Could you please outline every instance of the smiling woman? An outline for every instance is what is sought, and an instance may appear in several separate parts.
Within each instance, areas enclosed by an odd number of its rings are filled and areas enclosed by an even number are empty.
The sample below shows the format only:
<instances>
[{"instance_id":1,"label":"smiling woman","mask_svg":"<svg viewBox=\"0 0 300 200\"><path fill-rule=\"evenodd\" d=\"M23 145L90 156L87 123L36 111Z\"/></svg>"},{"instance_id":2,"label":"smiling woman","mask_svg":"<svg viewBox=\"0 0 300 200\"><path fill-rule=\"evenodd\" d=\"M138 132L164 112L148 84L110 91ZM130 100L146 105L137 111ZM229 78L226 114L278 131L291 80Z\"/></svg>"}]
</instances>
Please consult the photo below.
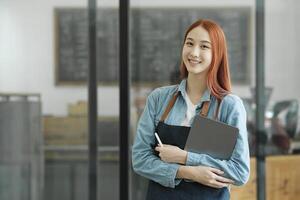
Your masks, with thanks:
<instances>
[{"instance_id":1,"label":"smiling woman","mask_svg":"<svg viewBox=\"0 0 300 200\"><path fill-rule=\"evenodd\" d=\"M195 61L205 62L209 62L208 66L203 63L203 68L205 65L207 70L205 74L205 78L207 78L207 85L218 99L222 99L222 96L226 95L231 89L231 84L227 52L227 47L225 35L223 31L219 25L209 20L199 20L192 24L186 32L184 40L185 44L183 45L182 56L182 60L180 68L181 76L182 79L187 78L189 74L189 63L190 63L188 59L192 60L194 56L200 57ZM209 68L207 67L212 66Z\"/></svg>"},{"instance_id":2,"label":"smiling woman","mask_svg":"<svg viewBox=\"0 0 300 200\"><path fill-rule=\"evenodd\" d=\"M225 36L219 25L209 20L198 20L187 29L183 42L182 53L182 59L180 67L182 82L178 85L166 86L155 89L149 96L145 108L138 124L136 137L132 150L132 161L135 172L149 179L147 199L151 200L158 199L176 199L226 200L230 198L228 187L230 184L241 185L245 184L249 178L250 164L246 124L246 113L241 98L231 93L231 86ZM190 152L184 148L194 116L199 114L209 118L213 118L238 128L239 134L234 150L229 160L221 160L210 156L204 153L196 153ZM155 132L159 136L163 145L159 145L155 137Z\"/></svg>"}]
</instances>

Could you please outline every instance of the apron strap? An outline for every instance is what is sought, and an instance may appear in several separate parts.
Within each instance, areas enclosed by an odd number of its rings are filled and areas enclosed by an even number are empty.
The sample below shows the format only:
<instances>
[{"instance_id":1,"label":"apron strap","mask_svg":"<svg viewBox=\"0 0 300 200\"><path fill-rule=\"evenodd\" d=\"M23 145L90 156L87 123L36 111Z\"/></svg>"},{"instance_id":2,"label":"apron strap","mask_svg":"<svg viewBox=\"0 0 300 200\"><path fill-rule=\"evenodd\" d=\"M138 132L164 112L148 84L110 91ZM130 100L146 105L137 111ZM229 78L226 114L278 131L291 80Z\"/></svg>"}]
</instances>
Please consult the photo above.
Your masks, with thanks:
<instances>
[{"instance_id":1,"label":"apron strap","mask_svg":"<svg viewBox=\"0 0 300 200\"><path fill-rule=\"evenodd\" d=\"M215 111L214 115L214 119L217 120L219 112L220 106L222 100L217 99L217 109Z\"/></svg>"},{"instance_id":2,"label":"apron strap","mask_svg":"<svg viewBox=\"0 0 300 200\"><path fill-rule=\"evenodd\" d=\"M203 117L207 117L208 112L210 104L210 101L205 101L203 104L201 111L199 114ZM214 113L214 118L216 121L218 116L220 105L220 100L217 100L217 107Z\"/></svg>"},{"instance_id":3,"label":"apron strap","mask_svg":"<svg viewBox=\"0 0 300 200\"><path fill-rule=\"evenodd\" d=\"M162 116L160 120L160 122L164 122L170 111L174 105L179 94L179 92L176 92L173 96L169 102L169 103Z\"/></svg>"},{"instance_id":4,"label":"apron strap","mask_svg":"<svg viewBox=\"0 0 300 200\"><path fill-rule=\"evenodd\" d=\"M203 104L200 114L201 116L206 117L207 116L210 104L210 101L205 101Z\"/></svg>"}]
</instances>

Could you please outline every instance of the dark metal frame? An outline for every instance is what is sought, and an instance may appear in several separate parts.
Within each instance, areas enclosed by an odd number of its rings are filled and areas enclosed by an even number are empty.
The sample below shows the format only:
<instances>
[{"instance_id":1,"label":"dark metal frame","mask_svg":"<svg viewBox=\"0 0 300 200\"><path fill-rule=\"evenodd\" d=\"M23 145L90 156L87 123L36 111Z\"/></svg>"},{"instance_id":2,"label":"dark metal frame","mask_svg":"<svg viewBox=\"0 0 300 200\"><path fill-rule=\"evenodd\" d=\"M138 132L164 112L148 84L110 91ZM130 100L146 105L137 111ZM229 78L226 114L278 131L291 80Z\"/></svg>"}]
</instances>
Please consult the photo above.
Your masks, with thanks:
<instances>
[{"instance_id":1,"label":"dark metal frame","mask_svg":"<svg viewBox=\"0 0 300 200\"><path fill-rule=\"evenodd\" d=\"M120 8L119 11L119 31L120 53L119 51L120 67L119 65L120 79L120 104L120 129L119 133L120 143L120 151L119 153L120 159L119 174L120 172L119 187L120 191L119 198L123 200L128 200L129 196L129 150L129 135L130 113L129 101L130 97L130 85L129 62L129 4L129 0L120 0L119 3Z\"/></svg>"},{"instance_id":2,"label":"dark metal frame","mask_svg":"<svg viewBox=\"0 0 300 200\"><path fill-rule=\"evenodd\" d=\"M88 111L89 145L89 159L88 164L89 162L88 193L88 200L97 200L97 80L96 49L96 0L88 0L88 13L89 35L89 61L88 94Z\"/></svg>"},{"instance_id":3,"label":"dark metal frame","mask_svg":"<svg viewBox=\"0 0 300 200\"><path fill-rule=\"evenodd\" d=\"M120 113L120 150L119 154L120 158L120 164L119 171L120 169L119 190L120 188L119 199L128 200L129 194L129 162L129 138L130 109L129 105L130 93L129 86L130 88L129 63L129 15L129 4L128 0L120 0L119 3L120 8L119 11L119 29L119 33L120 51L120 71ZM96 50L96 0L88 0L88 7L89 31L89 77L88 81L89 109L89 166L89 200L97 200L97 87Z\"/></svg>"},{"instance_id":4,"label":"dark metal frame","mask_svg":"<svg viewBox=\"0 0 300 200\"><path fill-rule=\"evenodd\" d=\"M266 134L264 125L266 101L265 100L265 64L264 66L265 58L264 54L265 46L264 44L265 40L264 36L265 32L265 23L264 19L265 9L265 0L256 0L256 60L256 106L256 133L257 143L256 156L257 178L257 200L263 200L266 198L265 185L265 152L264 148L265 144L265 139Z\"/></svg>"}]
</instances>

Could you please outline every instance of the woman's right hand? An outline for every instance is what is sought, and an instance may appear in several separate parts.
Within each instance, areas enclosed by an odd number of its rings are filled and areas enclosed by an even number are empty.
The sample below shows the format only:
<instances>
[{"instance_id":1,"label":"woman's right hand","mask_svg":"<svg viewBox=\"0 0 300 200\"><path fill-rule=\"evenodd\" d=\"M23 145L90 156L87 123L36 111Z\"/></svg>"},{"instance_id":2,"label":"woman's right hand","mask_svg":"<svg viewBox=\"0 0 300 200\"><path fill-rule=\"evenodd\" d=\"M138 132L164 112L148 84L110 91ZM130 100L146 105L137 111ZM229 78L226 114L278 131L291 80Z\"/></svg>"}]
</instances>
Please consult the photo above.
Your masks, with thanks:
<instances>
[{"instance_id":1,"label":"woman's right hand","mask_svg":"<svg viewBox=\"0 0 300 200\"><path fill-rule=\"evenodd\" d=\"M201 184L216 188L221 188L229 186L229 185L234 183L234 181L230 179L223 177L224 172L218 169L210 167L204 166L193 166L192 168L191 166L192 180Z\"/></svg>"},{"instance_id":2,"label":"woman's right hand","mask_svg":"<svg viewBox=\"0 0 300 200\"><path fill-rule=\"evenodd\" d=\"M178 178L182 178L191 180L202 184L208 186L216 188L221 188L229 186L229 185L234 183L234 181L230 179L223 177L224 172L218 169L210 167L204 166L181 166L179 169L177 176Z\"/></svg>"}]
</instances>

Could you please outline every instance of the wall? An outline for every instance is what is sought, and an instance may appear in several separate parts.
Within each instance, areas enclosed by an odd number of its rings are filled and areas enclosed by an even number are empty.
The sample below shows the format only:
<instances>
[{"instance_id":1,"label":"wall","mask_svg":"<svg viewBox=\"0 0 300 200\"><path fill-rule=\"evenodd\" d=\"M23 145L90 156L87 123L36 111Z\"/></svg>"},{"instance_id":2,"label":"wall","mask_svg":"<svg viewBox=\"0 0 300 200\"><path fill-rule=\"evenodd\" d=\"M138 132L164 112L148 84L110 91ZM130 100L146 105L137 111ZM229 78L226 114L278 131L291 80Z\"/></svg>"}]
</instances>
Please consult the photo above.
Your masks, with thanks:
<instances>
[{"instance_id":1,"label":"wall","mask_svg":"<svg viewBox=\"0 0 300 200\"><path fill-rule=\"evenodd\" d=\"M65 115L67 111L67 103L72 103L80 99L87 100L87 87L54 86L54 34L53 9L56 7L87 7L87 0L54 0L50 1L32 0L23 1L19 0L0 0L0 92L24 92L31 93L36 92L42 94L43 108L43 114ZM296 0L291 0L287 1L279 0L274 1L269 0L265 2L267 6L266 19L266 84L275 87L273 98L276 99L297 97L300 100L300 94L295 93L299 79L296 77L299 71L296 67L300 61L297 58L297 36L300 31L300 27L295 26L296 22L296 10L300 5ZM137 1L131 1L132 6L187 6L250 6L254 8L254 0L241 1L237 0L221 0L207 1L203 0L177 1L165 0ZM99 86L98 91L98 106L100 115L118 115L119 109L118 101L119 97L119 92L118 87L106 86ZM233 89L235 93L241 96L250 96L249 86L244 86L234 85ZM118 5L118 1L100 0L98 6L113 6ZM253 50L252 54L251 73L252 80L250 85L253 86L255 81L254 77L254 47ZM254 46L254 35L251 37L253 48ZM254 32L254 17L251 23Z\"/></svg>"},{"instance_id":2,"label":"wall","mask_svg":"<svg viewBox=\"0 0 300 200\"><path fill-rule=\"evenodd\" d=\"M300 102L300 94L299 89L300 81L299 77L300 71L300 62L299 51L300 37L299 39L300 31L300 27L299 23L300 15L299 10L300 6L300 2L296 0L289 0L285 1L281 0L268 0L266 3L266 22L265 20L266 28L265 34L266 42L265 60L266 72L266 85L274 86L274 89L272 97L277 100L288 99L298 99Z\"/></svg>"}]
</instances>

